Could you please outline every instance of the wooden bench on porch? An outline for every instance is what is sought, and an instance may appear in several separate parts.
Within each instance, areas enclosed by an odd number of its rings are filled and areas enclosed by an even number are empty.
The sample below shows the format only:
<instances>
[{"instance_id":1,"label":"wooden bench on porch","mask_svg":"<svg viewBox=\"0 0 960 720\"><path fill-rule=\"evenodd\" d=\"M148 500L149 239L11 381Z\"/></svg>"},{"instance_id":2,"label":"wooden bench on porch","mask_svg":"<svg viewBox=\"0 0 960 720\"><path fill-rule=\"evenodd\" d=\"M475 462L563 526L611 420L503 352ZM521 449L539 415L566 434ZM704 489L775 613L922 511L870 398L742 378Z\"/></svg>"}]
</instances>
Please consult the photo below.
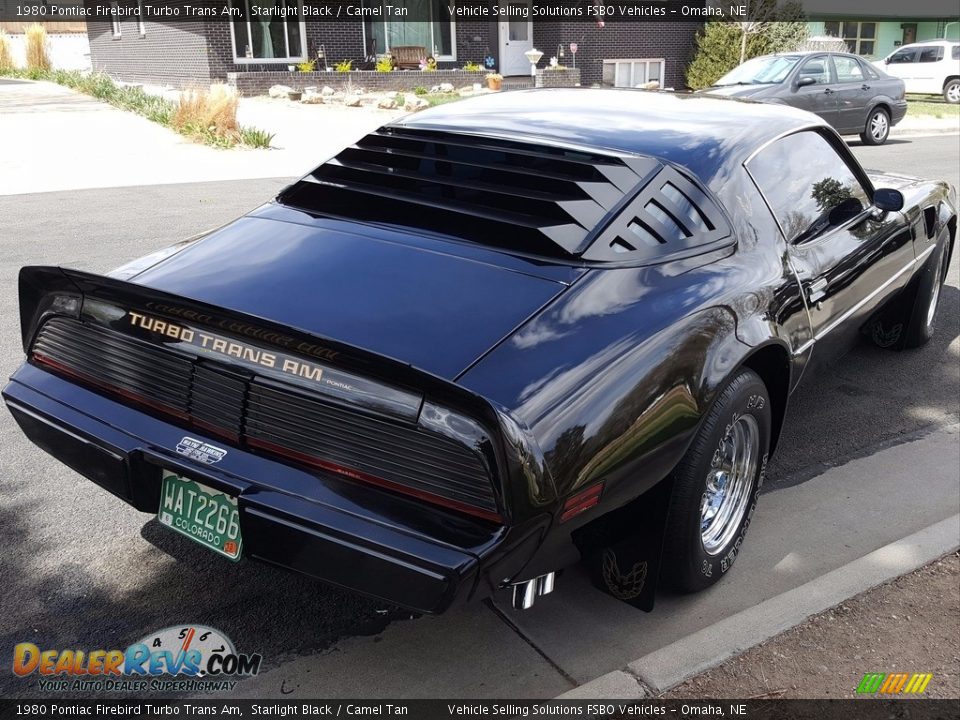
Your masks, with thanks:
<instances>
[{"instance_id":1,"label":"wooden bench on porch","mask_svg":"<svg viewBox=\"0 0 960 720\"><path fill-rule=\"evenodd\" d=\"M395 68L400 69L420 69L420 63L428 57L428 53L425 47L421 46L395 46L390 49L390 54Z\"/></svg>"}]
</instances>

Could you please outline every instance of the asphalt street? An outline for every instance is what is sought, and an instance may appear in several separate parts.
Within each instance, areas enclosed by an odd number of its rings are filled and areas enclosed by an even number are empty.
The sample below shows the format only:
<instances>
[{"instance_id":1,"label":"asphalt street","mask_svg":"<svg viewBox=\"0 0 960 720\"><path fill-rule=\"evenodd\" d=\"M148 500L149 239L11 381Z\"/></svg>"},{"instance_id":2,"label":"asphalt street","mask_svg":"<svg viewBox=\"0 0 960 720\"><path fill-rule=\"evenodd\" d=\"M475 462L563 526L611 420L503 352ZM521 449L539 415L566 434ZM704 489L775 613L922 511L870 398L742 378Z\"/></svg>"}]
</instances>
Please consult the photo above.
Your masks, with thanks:
<instances>
[{"instance_id":1,"label":"asphalt street","mask_svg":"<svg viewBox=\"0 0 960 720\"><path fill-rule=\"evenodd\" d=\"M273 568L248 562L236 567L161 527L30 446L4 410L0 426L0 656L18 642L29 641L48 647L122 647L150 631L189 620L222 629L242 647L260 652L274 669L299 657L335 652L350 637L381 634L388 625L409 619L408 613ZM0 371L5 378L21 360L16 290L17 270L27 264L57 264L102 272L138 256L216 226L272 197L287 179L266 179L0 196ZM922 350L897 354L861 344L831 372L809 379L793 399L780 447L769 469L769 494L817 479L826 469L957 422L960 387L960 288L955 254L942 297L936 338ZM946 179L960 186L960 150L957 135L891 139L883 148L851 146L866 167ZM459 631L473 637L488 623L501 623L496 613L451 621L451 643ZM33 688L5 671L1 673L0 696L31 695ZM412 620L405 631L415 633L418 620ZM470 633L456 622L471 623ZM943 462L957 463L948 453Z\"/></svg>"}]
</instances>

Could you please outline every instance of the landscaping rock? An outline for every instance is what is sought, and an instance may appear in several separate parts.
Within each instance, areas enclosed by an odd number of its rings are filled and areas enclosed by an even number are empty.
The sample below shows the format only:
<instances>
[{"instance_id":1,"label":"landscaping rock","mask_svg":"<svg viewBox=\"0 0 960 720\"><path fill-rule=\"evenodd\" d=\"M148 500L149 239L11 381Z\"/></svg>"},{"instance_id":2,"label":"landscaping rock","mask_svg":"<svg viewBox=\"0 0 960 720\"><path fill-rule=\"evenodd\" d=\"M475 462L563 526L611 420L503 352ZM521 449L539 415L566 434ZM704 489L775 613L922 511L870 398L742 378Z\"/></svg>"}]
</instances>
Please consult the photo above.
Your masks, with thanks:
<instances>
[{"instance_id":1,"label":"landscaping rock","mask_svg":"<svg viewBox=\"0 0 960 720\"><path fill-rule=\"evenodd\" d=\"M383 97L377 102L377 107L383 109L393 109L397 107L397 102L391 97Z\"/></svg>"},{"instance_id":2,"label":"landscaping rock","mask_svg":"<svg viewBox=\"0 0 960 720\"><path fill-rule=\"evenodd\" d=\"M414 96L407 96L404 105L404 110L410 112L416 112L429 107L430 103L424 99Z\"/></svg>"},{"instance_id":3,"label":"landscaping rock","mask_svg":"<svg viewBox=\"0 0 960 720\"><path fill-rule=\"evenodd\" d=\"M336 94L336 91L332 87L328 86L324 86L321 91L321 96L332 96Z\"/></svg>"},{"instance_id":4,"label":"landscaping rock","mask_svg":"<svg viewBox=\"0 0 960 720\"><path fill-rule=\"evenodd\" d=\"M475 93L472 87L465 87L458 90L457 93L462 97L468 97L474 95Z\"/></svg>"},{"instance_id":5,"label":"landscaping rock","mask_svg":"<svg viewBox=\"0 0 960 720\"><path fill-rule=\"evenodd\" d=\"M324 104L325 100L321 94L317 93L308 93L304 94L300 101L303 104Z\"/></svg>"},{"instance_id":6,"label":"landscaping rock","mask_svg":"<svg viewBox=\"0 0 960 720\"><path fill-rule=\"evenodd\" d=\"M439 92L445 93L449 93L454 91L454 86L450 83L442 83L438 86L439 88Z\"/></svg>"},{"instance_id":7,"label":"landscaping rock","mask_svg":"<svg viewBox=\"0 0 960 720\"><path fill-rule=\"evenodd\" d=\"M274 85L269 88L268 93L269 97L274 98L280 98L287 99L293 91L289 86L281 85Z\"/></svg>"},{"instance_id":8,"label":"landscaping rock","mask_svg":"<svg viewBox=\"0 0 960 720\"><path fill-rule=\"evenodd\" d=\"M360 96L356 95L349 95L344 97L343 104L347 107L359 107L362 105Z\"/></svg>"}]
</instances>

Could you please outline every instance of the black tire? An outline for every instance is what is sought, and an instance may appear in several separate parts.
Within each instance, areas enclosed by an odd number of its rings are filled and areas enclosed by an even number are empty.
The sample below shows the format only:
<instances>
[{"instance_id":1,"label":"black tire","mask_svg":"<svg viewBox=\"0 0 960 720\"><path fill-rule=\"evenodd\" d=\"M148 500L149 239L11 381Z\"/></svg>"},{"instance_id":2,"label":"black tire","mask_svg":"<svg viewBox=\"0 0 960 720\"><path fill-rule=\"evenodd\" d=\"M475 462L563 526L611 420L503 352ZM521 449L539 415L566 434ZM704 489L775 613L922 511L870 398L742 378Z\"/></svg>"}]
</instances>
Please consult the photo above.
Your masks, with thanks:
<instances>
[{"instance_id":1,"label":"black tire","mask_svg":"<svg viewBox=\"0 0 960 720\"><path fill-rule=\"evenodd\" d=\"M873 344L885 349L900 350L922 347L933 337L942 286L946 276L948 257L948 241L944 238L927 259L922 270L903 291L890 307L886 308L881 315L869 328Z\"/></svg>"},{"instance_id":2,"label":"black tire","mask_svg":"<svg viewBox=\"0 0 960 720\"><path fill-rule=\"evenodd\" d=\"M884 109L880 107L873 109L868 115L865 123L864 130L860 135L862 142L867 145L876 146L884 144L889 136L890 126L890 118L889 113Z\"/></svg>"},{"instance_id":3,"label":"black tire","mask_svg":"<svg viewBox=\"0 0 960 720\"><path fill-rule=\"evenodd\" d=\"M937 312L941 295L941 289L946 276L948 255L947 250L948 243L944 241L940 243L928 259L919 278L918 289L906 328L903 347L908 349L922 347L934 336Z\"/></svg>"},{"instance_id":4,"label":"black tire","mask_svg":"<svg viewBox=\"0 0 960 720\"><path fill-rule=\"evenodd\" d=\"M960 79L955 78L946 82L943 89L943 95L944 99L947 103L954 104L960 103Z\"/></svg>"},{"instance_id":5,"label":"black tire","mask_svg":"<svg viewBox=\"0 0 960 720\"><path fill-rule=\"evenodd\" d=\"M661 567L663 580L677 590L685 592L699 591L713 585L730 570L739 552L751 520L763 481L770 445L772 421L769 393L762 380L750 369L742 369L723 389L703 421L690 447L673 473L674 486L670 502ZM733 494L738 484L732 480L728 486L730 496L742 498L737 515L731 514L724 534L714 540L722 543L708 550L705 544L703 523L710 523L702 517L701 505L707 496L709 478L714 479L719 466L723 465L722 457L742 425L756 427L756 447L754 460L740 476L745 478L745 492ZM714 510L719 518L722 512ZM733 472L727 477L737 477ZM721 542L728 535L730 539Z\"/></svg>"}]
</instances>

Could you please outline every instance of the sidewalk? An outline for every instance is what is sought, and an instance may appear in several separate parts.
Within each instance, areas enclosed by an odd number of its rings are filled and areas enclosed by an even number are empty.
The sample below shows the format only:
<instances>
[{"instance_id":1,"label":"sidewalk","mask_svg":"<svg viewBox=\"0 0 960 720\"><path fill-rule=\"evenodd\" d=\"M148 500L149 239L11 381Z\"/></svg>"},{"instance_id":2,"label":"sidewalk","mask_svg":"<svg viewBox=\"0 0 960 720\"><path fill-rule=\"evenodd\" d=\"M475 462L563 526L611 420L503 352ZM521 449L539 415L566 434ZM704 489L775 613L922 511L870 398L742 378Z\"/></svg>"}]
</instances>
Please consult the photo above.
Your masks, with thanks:
<instances>
[{"instance_id":1,"label":"sidewalk","mask_svg":"<svg viewBox=\"0 0 960 720\"><path fill-rule=\"evenodd\" d=\"M960 133L960 121L956 118L938 118L930 116L912 116L908 114L904 119L890 130L890 137L919 134L937 134Z\"/></svg>"},{"instance_id":2,"label":"sidewalk","mask_svg":"<svg viewBox=\"0 0 960 720\"><path fill-rule=\"evenodd\" d=\"M627 666L639 657L648 657L732 617L796 590L866 557L872 586L921 565L960 544L960 528L951 524L960 504L958 466L943 459L956 457L957 431L955 425L829 469L804 483L765 494L751 526L750 537L732 575L705 593L681 596L660 594L654 612L646 614L594 589L582 568L572 566L558 579L556 593L540 599L530 612L513 611L505 594L488 605L469 605L440 616L393 623L373 637L352 637L324 650L284 659L237 689L240 697L282 697L288 700L315 697L430 697L471 698L498 697L549 698ZM914 534L932 537L944 535L927 529L947 522L948 546L911 565L939 543L924 541L915 553L897 541ZM861 591L860 587L787 623L782 612L771 620L772 632L740 646L741 650L766 639L808 616ZM722 649L717 640L700 644L706 653ZM738 623L732 633L753 630ZM918 492L917 477L923 478L923 490ZM831 582L831 588L844 587L844 582ZM666 671L667 661L656 669Z\"/></svg>"}]
</instances>

